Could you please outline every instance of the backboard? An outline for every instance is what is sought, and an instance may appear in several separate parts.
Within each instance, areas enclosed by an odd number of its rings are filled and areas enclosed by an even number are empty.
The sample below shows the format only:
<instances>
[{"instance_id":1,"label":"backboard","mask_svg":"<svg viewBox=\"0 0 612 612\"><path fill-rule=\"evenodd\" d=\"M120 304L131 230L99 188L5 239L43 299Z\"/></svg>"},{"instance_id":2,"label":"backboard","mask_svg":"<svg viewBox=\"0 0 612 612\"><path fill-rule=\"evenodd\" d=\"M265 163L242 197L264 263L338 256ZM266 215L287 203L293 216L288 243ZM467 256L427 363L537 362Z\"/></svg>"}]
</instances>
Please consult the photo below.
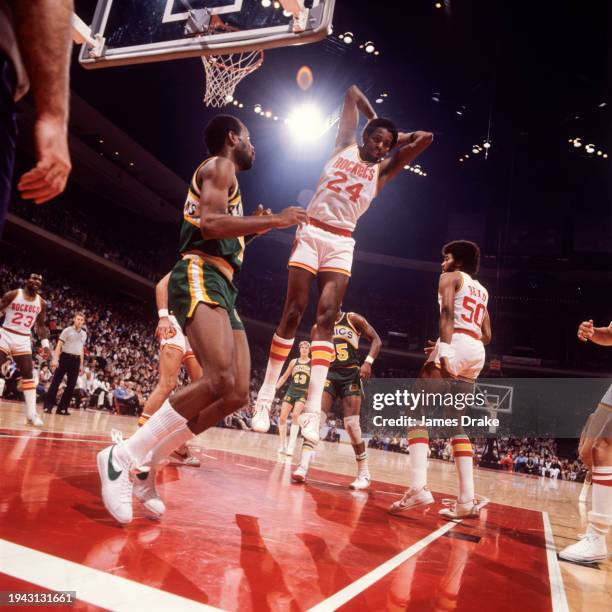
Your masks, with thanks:
<instances>
[{"instance_id":1,"label":"backboard","mask_svg":"<svg viewBox=\"0 0 612 612\"><path fill-rule=\"evenodd\" d=\"M309 0L305 6L312 6L304 13L300 28L295 27L293 16L278 3L259 0L98 0L90 34L102 43L94 50L91 44L82 44L79 62L87 68L92 68L160 61L218 53L229 54L243 51L309 43L323 39L330 33L335 0ZM210 25L220 20L229 27L223 32L209 32Z\"/></svg>"}]
</instances>

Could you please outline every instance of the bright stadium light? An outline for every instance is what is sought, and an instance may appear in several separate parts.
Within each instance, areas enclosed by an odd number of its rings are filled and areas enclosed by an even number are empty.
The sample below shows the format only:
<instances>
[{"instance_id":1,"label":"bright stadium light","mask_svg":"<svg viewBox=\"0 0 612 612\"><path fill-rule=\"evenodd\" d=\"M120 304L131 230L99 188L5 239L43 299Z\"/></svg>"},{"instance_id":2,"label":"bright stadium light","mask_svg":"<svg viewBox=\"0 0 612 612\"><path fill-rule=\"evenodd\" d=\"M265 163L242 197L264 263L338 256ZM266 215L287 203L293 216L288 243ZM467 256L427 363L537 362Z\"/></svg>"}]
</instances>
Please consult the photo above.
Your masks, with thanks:
<instances>
[{"instance_id":1,"label":"bright stadium light","mask_svg":"<svg viewBox=\"0 0 612 612\"><path fill-rule=\"evenodd\" d=\"M315 106L303 106L293 111L288 117L287 124L294 139L303 142L316 140L324 133L327 127L324 119L320 111Z\"/></svg>"}]
</instances>

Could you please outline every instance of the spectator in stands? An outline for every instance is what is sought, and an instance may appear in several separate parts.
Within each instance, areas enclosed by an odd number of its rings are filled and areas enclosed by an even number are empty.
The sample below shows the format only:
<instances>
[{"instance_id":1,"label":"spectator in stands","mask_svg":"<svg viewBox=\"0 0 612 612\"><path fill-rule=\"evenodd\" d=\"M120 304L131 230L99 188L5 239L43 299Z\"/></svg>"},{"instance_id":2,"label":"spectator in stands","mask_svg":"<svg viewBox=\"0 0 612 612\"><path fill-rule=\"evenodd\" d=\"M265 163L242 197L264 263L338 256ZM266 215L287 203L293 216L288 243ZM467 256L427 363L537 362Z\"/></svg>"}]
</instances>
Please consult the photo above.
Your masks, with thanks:
<instances>
[{"instance_id":1,"label":"spectator in stands","mask_svg":"<svg viewBox=\"0 0 612 612\"><path fill-rule=\"evenodd\" d=\"M499 460L499 465L503 468L501 469L505 469L508 471L512 471L513 467L513 459L512 455L510 451L509 451L501 458L503 459Z\"/></svg>"}]
</instances>

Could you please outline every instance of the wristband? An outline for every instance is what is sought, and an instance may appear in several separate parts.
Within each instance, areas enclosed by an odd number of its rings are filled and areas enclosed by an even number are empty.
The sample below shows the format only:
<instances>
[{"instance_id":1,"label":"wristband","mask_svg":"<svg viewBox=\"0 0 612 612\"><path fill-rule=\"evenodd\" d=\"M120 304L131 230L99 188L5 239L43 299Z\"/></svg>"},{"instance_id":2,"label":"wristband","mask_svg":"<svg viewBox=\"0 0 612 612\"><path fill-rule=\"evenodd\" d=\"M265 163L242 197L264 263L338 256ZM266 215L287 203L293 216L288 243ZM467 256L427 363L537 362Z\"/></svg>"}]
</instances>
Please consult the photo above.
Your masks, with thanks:
<instances>
[{"instance_id":1,"label":"wristband","mask_svg":"<svg viewBox=\"0 0 612 612\"><path fill-rule=\"evenodd\" d=\"M50 348L49 340L45 338L41 340L41 346L44 348Z\"/></svg>"},{"instance_id":2,"label":"wristband","mask_svg":"<svg viewBox=\"0 0 612 612\"><path fill-rule=\"evenodd\" d=\"M158 314L159 318L169 317L169 312L167 308L163 308L158 310Z\"/></svg>"},{"instance_id":3,"label":"wristband","mask_svg":"<svg viewBox=\"0 0 612 612\"><path fill-rule=\"evenodd\" d=\"M371 365L373 364L374 360L374 358L370 355L369 355L365 358L365 362Z\"/></svg>"},{"instance_id":4,"label":"wristband","mask_svg":"<svg viewBox=\"0 0 612 612\"><path fill-rule=\"evenodd\" d=\"M439 342L438 353L439 357L442 358L447 358L451 357L452 353L452 350L451 345L445 342Z\"/></svg>"}]
</instances>

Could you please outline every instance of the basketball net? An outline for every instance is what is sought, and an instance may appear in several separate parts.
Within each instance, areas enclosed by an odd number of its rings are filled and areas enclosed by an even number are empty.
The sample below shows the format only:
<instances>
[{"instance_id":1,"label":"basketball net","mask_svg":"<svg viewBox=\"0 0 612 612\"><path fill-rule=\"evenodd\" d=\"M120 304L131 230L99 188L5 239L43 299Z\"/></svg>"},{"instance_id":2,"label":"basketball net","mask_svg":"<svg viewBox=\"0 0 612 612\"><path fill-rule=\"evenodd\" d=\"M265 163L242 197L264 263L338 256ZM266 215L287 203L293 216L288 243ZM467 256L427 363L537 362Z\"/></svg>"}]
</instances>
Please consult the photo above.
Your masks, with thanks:
<instances>
[{"instance_id":1,"label":"basketball net","mask_svg":"<svg viewBox=\"0 0 612 612\"><path fill-rule=\"evenodd\" d=\"M251 50L229 54L215 54L202 56L206 78L204 101L205 105L217 108L222 107L232 102L235 90L241 80L256 70L262 65L264 58L264 53L262 49ZM236 29L218 20L211 25L211 31L218 33L236 31Z\"/></svg>"}]
</instances>

